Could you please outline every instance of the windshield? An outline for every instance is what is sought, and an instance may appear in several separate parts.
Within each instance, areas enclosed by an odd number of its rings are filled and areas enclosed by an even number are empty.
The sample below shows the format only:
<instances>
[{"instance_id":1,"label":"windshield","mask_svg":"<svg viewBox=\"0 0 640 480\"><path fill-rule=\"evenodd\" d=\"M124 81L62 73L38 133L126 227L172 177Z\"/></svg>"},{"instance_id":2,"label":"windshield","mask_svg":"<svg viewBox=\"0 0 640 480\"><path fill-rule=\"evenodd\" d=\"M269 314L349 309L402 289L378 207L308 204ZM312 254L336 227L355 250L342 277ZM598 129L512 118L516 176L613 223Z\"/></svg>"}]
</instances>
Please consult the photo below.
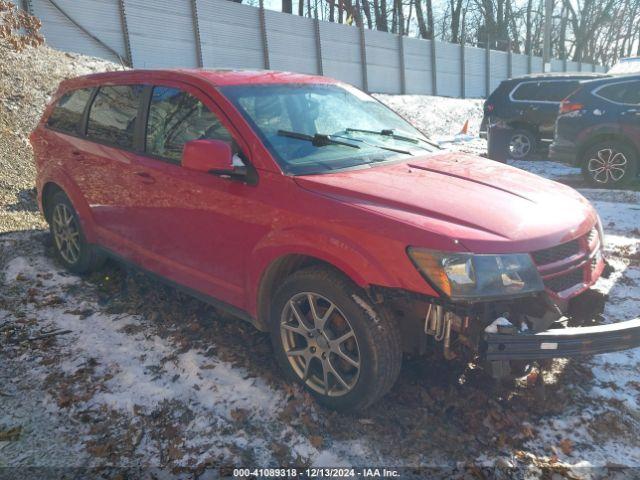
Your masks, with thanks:
<instances>
[{"instance_id":1,"label":"windshield","mask_svg":"<svg viewBox=\"0 0 640 480\"><path fill-rule=\"evenodd\" d=\"M271 85L247 85L221 87L221 92L236 106L260 137L285 172L296 175L321 173L363 165L408 158L412 156L434 151L439 148L427 140L424 135L391 110L373 98L352 87L337 85L313 84L275 84Z\"/></svg>"}]
</instances>

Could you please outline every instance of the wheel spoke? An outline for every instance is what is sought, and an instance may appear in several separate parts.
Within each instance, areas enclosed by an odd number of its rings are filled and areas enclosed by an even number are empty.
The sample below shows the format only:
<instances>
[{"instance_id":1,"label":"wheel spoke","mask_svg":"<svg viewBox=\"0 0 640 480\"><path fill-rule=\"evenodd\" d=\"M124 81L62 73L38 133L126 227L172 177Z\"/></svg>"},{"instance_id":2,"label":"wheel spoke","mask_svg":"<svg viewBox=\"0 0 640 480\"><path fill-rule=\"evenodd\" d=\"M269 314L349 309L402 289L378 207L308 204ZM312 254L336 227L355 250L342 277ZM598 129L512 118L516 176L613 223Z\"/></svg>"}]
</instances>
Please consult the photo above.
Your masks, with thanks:
<instances>
[{"instance_id":1,"label":"wheel spoke","mask_svg":"<svg viewBox=\"0 0 640 480\"><path fill-rule=\"evenodd\" d=\"M308 380L310 371L310 366L312 358L310 357L304 357L305 359L305 364L303 370L302 380L306 382Z\"/></svg>"},{"instance_id":2,"label":"wheel spoke","mask_svg":"<svg viewBox=\"0 0 640 480\"><path fill-rule=\"evenodd\" d=\"M610 149L602 149L597 152L597 155L603 164L606 164L611 158L612 154L612 150ZM606 151L606 157L604 156Z\"/></svg>"},{"instance_id":3,"label":"wheel spoke","mask_svg":"<svg viewBox=\"0 0 640 480\"><path fill-rule=\"evenodd\" d=\"M610 167L619 167L623 166L627 164L627 160L625 156L622 153L618 152L611 159L609 163Z\"/></svg>"},{"instance_id":4,"label":"wheel spoke","mask_svg":"<svg viewBox=\"0 0 640 480\"><path fill-rule=\"evenodd\" d=\"M78 242L76 238L70 237L68 241L69 243L74 249L76 253L76 255L80 253L80 247Z\"/></svg>"},{"instance_id":5,"label":"wheel spoke","mask_svg":"<svg viewBox=\"0 0 640 480\"><path fill-rule=\"evenodd\" d=\"M71 245L69 241L67 241L65 250L68 256L67 260L71 263L74 263L75 261L75 256L72 250L72 249Z\"/></svg>"},{"instance_id":6,"label":"wheel spoke","mask_svg":"<svg viewBox=\"0 0 640 480\"><path fill-rule=\"evenodd\" d=\"M345 361L350 365L355 368L360 368L360 363L350 357L338 347L338 349L332 349L332 352L339 356L339 357Z\"/></svg>"},{"instance_id":7,"label":"wheel spoke","mask_svg":"<svg viewBox=\"0 0 640 480\"><path fill-rule=\"evenodd\" d=\"M318 328L317 324L320 319L319 315L318 315L314 297L312 294L307 294L307 300L309 305L310 311L315 328Z\"/></svg>"},{"instance_id":8,"label":"wheel spoke","mask_svg":"<svg viewBox=\"0 0 640 480\"><path fill-rule=\"evenodd\" d=\"M290 331L299 335L306 336L307 332L307 330L291 325L285 323L281 325L281 328Z\"/></svg>"},{"instance_id":9,"label":"wheel spoke","mask_svg":"<svg viewBox=\"0 0 640 480\"><path fill-rule=\"evenodd\" d=\"M323 331L327 322L335 310L336 308L335 304L331 303L331 304L322 317L323 318L318 318L315 323L315 326L317 330Z\"/></svg>"},{"instance_id":10,"label":"wheel spoke","mask_svg":"<svg viewBox=\"0 0 640 480\"><path fill-rule=\"evenodd\" d=\"M329 385L328 370L327 363L328 362L324 361L320 363L322 364L324 388L324 394L327 395L329 394Z\"/></svg>"},{"instance_id":11,"label":"wheel spoke","mask_svg":"<svg viewBox=\"0 0 640 480\"><path fill-rule=\"evenodd\" d=\"M286 352L287 356L292 357L302 357L306 359L308 358L309 354L308 347L303 347L305 348L302 348L290 350Z\"/></svg>"},{"instance_id":12,"label":"wheel spoke","mask_svg":"<svg viewBox=\"0 0 640 480\"><path fill-rule=\"evenodd\" d=\"M601 183L606 183L607 175L607 171L603 168L596 171L594 171L593 179ZM604 178L600 177L604 176Z\"/></svg>"},{"instance_id":13,"label":"wheel spoke","mask_svg":"<svg viewBox=\"0 0 640 480\"><path fill-rule=\"evenodd\" d=\"M610 173L611 177L614 181L618 181L625 175L626 171L625 169L618 167L616 167L612 166L609 173ZM618 172L615 175L614 172Z\"/></svg>"},{"instance_id":14,"label":"wheel spoke","mask_svg":"<svg viewBox=\"0 0 640 480\"><path fill-rule=\"evenodd\" d=\"M65 207L63 211L64 211L65 219L65 224L68 226L70 226L72 221L73 221L73 214L72 216L68 209L68 208Z\"/></svg>"},{"instance_id":15,"label":"wheel spoke","mask_svg":"<svg viewBox=\"0 0 640 480\"><path fill-rule=\"evenodd\" d=\"M331 363L329 358L328 357L324 363L326 362L328 370L345 389L349 390L350 386L333 366Z\"/></svg>"},{"instance_id":16,"label":"wheel spoke","mask_svg":"<svg viewBox=\"0 0 640 480\"><path fill-rule=\"evenodd\" d=\"M352 329L350 331L344 334L340 337L331 341L332 346L338 347L347 340L355 336L355 335Z\"/></svg>"},{"instance_id":17,"label":"wheel spoke","mask_svg":"<svg viewBox=\"0 0 640 480\"><path fill-rule=\"evenodd\" d=\"M293 300L290 300L289 303L290 308L294 315L299 325L308 333L309 329L303 321L302 316L298 310L297 306Z\"/></svg>"}]
</instances>

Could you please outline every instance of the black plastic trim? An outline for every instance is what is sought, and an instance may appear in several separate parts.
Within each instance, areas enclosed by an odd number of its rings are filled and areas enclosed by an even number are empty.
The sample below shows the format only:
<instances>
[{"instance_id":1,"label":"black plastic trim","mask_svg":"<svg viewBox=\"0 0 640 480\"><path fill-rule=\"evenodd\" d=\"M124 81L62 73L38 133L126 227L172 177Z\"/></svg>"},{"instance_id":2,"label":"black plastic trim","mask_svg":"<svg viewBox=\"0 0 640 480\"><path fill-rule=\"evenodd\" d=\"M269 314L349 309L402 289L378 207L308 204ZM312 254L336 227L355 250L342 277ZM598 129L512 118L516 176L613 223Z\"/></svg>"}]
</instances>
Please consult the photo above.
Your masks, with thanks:
<instances>
[{"instance_id":1,"label":"black plastic trim","mask_svg":"<svg viewBox=\"0 0 640 480\"><path fill-rule=\"evenodd\" d=\"M514 360L527 360L578 357L630 349L640 346L640 317L632 320L605 325L582 327L573 327L546 331L534 334L523 333L517 334L511 334L489 333L485 334L486 348L484 356L487 361Z\"/></svg>"}]
</instances>

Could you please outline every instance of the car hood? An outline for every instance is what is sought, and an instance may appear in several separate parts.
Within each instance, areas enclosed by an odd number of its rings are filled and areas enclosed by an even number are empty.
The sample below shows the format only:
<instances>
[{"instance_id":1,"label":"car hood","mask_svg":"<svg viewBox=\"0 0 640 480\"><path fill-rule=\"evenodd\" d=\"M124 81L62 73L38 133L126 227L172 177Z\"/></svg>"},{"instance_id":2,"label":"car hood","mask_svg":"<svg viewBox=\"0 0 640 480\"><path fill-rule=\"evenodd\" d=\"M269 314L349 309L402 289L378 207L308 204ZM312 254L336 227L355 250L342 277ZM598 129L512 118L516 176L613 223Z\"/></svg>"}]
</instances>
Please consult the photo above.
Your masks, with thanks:
<instances>
[{"instance_id":1,"label":"car hood","mask_svg":"<svg viewBox=\"0 0 640 480\"><path fill-rule=\"evenodd\" d=\"M463 245L467 250L479 253L524 252L541 249L571 240L587 232L595 224L597 216L592 206L583 196L571 188L507 165L468 154L448 152L439 154L414 158L405 162L326 174L294 177L299 186L315 193L383 215L388 218L418 227L421 231L449 238ZM423 235L422 246L429 247L429 235Z\"/></svg>"}]
</instances>

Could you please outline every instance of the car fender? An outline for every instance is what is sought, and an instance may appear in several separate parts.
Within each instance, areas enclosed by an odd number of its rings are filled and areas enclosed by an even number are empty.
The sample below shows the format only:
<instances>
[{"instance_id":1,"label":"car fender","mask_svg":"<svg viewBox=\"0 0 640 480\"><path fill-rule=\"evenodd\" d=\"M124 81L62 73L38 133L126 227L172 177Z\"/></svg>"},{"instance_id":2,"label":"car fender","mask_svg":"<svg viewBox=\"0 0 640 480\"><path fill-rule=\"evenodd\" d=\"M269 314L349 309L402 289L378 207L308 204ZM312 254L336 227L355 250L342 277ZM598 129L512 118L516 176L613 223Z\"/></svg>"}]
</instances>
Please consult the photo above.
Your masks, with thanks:
<instances>
[{"instance_id":1,"label":"car fender","mask_svg":"<svg viewBox=\"0 0 640 480\"><path fill-rule=\"evenodd\" d=\"M79 217L82 229L88 243L96 243L95 221L90 208L77 184L72 179L72 178L59 167L51 167L42 172L39 176L38 185L38 201L41 211L44 213L42 202L42 195L44 186L48 183L52 183L58 186L67 196L70 200Z\"/></svg>"},{"instance_id":2,"label":"car fender","mask_svg":"<svg viewBox=\"0 0 640 480\"><path fill-rule=\"evenodd\" d=\"M366 287L370 285L395 286L397 282L375 257L360 245L345 237L310 226L305 226L274 231L262 239L253 249L247 270L246 289L249 294L247 300L248 310L254 314L257 310L258 292L263 276L271 265L279 259L289 255L303 255L316 258L333 266L349 277L353 282L362 287Z\"/></svg>"}]
</instances>

